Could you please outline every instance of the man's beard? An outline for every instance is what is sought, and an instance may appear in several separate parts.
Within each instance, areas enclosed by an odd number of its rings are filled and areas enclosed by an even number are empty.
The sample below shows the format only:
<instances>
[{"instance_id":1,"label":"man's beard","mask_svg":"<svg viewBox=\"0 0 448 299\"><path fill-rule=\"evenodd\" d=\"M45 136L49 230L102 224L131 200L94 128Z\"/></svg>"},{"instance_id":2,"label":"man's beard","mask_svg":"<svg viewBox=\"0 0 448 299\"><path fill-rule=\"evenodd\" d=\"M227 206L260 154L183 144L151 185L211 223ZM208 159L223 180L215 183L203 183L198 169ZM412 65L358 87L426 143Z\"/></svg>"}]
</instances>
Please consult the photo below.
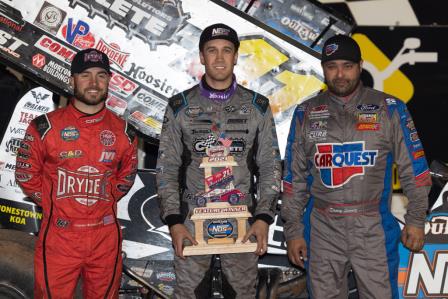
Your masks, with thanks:
<instances>
[{"instance_id":1,"label":"man's beard","mask_svg":"<svg viewBox=\"0 0 448 299\"><path fill-rule=\"evenodd\" d=\"M342 88L338 87L339 86L333 82L335 81L327 82L327 84L329 91L339 97L345 97L350 95L355 91L360 81L359 79L357 80L349 81L349 83Z\"/></svg>"},{"instance_id":2,"label":"man's beard","mask_svg":"<svg viewBox=\"0 0 448 299\"><path fill-rule=\"evenodd\" d=\"M106 100L108 96L108 92L106 91L103 95L98 98L88 99L90 98L85 97L83 93L82 93L76 88L75 87L74 94L75 98L81 102L87 105L91 106L95 106Z\"/></svg>"}]
</instances>

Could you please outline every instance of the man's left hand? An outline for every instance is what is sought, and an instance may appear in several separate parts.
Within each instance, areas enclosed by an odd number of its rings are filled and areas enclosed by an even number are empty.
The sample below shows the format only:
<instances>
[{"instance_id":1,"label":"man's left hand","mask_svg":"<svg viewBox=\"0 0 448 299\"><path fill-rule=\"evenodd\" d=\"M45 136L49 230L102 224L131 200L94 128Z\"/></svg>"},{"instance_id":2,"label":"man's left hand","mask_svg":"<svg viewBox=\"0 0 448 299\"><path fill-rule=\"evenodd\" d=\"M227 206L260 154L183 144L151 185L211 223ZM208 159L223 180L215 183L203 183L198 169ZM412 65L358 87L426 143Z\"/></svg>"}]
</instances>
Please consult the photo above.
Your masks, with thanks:
<instances>
[{"instance_id":1,"label":"man's left hand","mask_svg":"<svg viewBox=\"0 0 448 299\"><path fill-rule=\"evenodd\" d=\"M418 252L419 251L423 248L425 235L424 234L424 228L420 228L410 225L406 225L403 229L401 235L401 240L404 246L410 250L414 252Z\"/></svg>"},{"instance_id":2,"label":"man's left hand","mask_svg":"<svg viewBox=\"0 0 448 299\"><path fill-rule=\"evenodd\" d=\"M269 226L265 221L258 219L253 224L247 232L242 241L244 243L248 240L251 235L252 237L252 235L256 237L257 245L256 251L254 252L255 254L260 256L266 253L267 252L267 248L268 232Z\"/></svg>"}]
</instances>

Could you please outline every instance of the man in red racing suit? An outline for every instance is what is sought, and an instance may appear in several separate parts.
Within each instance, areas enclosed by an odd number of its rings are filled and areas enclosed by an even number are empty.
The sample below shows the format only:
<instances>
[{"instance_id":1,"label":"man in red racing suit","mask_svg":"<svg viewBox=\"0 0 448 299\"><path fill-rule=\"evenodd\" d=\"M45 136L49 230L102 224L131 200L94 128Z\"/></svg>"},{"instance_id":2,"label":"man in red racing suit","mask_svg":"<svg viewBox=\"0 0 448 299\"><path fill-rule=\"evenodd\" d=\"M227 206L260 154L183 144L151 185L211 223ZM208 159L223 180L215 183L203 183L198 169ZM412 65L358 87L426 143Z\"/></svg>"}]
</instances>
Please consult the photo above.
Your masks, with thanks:
<instances>
[{"instance_id":1,"label":"man in red racing suit","mask_svg":"<svg viewBox=\"0 0 448 299\"><path fill-rule=\"evenodd\" d=\"M87 49L78 53L73 60L71 83L74 88L75 96L66 107L41 116L33 120L28 128L17 156L16 179L25 192L43 209L43 219L35 251L35 298L72 298L79 276L82 280L84 298L118 298L118 290L121 274L121 230L117 218L117 202L131 187L135 178L137 162L136 138L125 122L104 107L110 75L109 62L105 54L93 49Z\"/></svg>"}]
</instances>

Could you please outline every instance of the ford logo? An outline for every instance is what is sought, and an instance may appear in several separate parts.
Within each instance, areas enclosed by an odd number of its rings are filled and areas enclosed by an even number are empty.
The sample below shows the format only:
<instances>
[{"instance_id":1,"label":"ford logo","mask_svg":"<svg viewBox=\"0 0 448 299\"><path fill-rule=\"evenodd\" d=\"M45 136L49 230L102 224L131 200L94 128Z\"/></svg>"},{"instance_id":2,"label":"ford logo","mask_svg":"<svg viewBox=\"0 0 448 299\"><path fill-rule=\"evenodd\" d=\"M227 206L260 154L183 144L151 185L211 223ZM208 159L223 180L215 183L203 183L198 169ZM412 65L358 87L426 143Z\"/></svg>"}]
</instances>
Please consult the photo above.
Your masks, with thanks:
<instances>
[{"instance_id":1,"label":"ford logo","mask_svg":"<svg viewBox=\"0 0 448 299\"><path fill-rule=\"evenodd\" d=\"M374 104L361 104L357 106L357 110L362 111L375 111L379 109L379 106Z\"/></svg>"}]
</instances>

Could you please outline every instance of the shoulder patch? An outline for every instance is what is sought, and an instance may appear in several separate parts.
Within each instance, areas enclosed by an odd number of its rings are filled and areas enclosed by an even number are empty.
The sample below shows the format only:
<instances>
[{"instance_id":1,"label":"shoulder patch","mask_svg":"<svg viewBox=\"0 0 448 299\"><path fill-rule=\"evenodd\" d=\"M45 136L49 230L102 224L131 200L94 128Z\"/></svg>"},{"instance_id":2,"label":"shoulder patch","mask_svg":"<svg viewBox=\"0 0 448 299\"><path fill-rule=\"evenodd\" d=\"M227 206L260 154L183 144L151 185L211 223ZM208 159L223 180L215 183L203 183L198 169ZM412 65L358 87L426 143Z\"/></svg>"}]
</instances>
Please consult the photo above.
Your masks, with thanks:
<instances>
[{"instance_id":1,"label":"shoulder patch","mask_svg":"<svg viewBox=\"0 0 448 299\"><path fill-rule=\"evenodd\" d=\"M187 96L194 87L191 88L175 95L171 98L170 97L169 102L168 104L171 108L173 111L173 113L176 117L180 110L188 105Z\"/></svg>"},{"instance_id":2,"label":"shoulder patch","mask_svg":"<svg viewBox=\"0 0 448 299\"><path fill-rule=\"evenodd\" d=\"M35 123L36 127L37 130L40 136L41 140L43 140L46 134L50 131L52 127L46 113L35 118L33 121Z\"/></svg>"},{"instance_id":3,"label":"shoulder patch","mask_svg":"<svg viewBox=\"0 0 448 299\"><path fill-rule=\"evenodd\" d=\"M132 144L136 137L136 132L133 126L127 123L126 121L125 133L130 143Z\"/></svg>"},{"instance_id":4,"label":"shoulder patch","mask_svg":"<svg viewBox=\"0 0 448 299\"><path fill-rule=\"evenodd\" d=\"M265 97L257 93L254 93L253 100L254 101L252 101L255 107L263 114L266 112L269 106L269 100Z\"/></svg>"},{"instance_id":5,"label":"shoulder patch","mask_svg":"<svg viewBox=\"0 0 448 299\"><path fill-rule=\"evenodd\" d=\"M389 118L390 116L391 118L395 111L399 111L400 115L404 109L405 111L406 109L406 105L400 100L393 98L387 98L383 100L385 102Z\"/></svg>"}]
</instances>

